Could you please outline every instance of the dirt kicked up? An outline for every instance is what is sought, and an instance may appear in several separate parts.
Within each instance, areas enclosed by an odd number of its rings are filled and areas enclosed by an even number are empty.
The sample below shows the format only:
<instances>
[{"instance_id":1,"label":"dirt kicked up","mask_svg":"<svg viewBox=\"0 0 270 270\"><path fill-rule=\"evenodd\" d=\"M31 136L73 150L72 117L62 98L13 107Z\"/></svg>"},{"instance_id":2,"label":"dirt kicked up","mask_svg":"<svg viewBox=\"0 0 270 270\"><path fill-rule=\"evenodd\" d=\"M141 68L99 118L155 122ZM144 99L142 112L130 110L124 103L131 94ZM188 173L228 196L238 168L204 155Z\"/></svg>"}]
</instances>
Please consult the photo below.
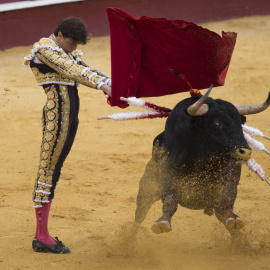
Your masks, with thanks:
<instances>
[{"instance_id":1,"label":"dirt kicked up","mask_svg":"<svg viewBox=\"0 0 270 270\"><path fill-rule=\"evenodd\" d=\"M244 165L234 211L246 222L244 231L253 248L248 248L244 245L232 246L229 234L216 218L204 215L202 211L193 211L179 207L172 221L172 232L160 235L153 234L150 229L151 225L161 214L161 202L155 202L141 228L133 224L139 180L151 155L152 141L164 128L165 119L116 122L110 120L98 121L97 116L105 116L122 110L115 108L111 108L102 93L80 85L79 92L81 102L79 130L72 150L64 166L52 208L49 224L50 234L57 236L71 249L71 254L65 255L43 254L32 252L31 245L35 229L35 218L31 198L40 153L41 133L41 112L46 99L42 87L38 87L30 69L22 66L23 57L29 54L30 46L15 48L0 52L0 150L0 270L23 269L146 269L178 269L201 270L216 269L225 270L233 268L240 270L270 269L270 187L262 181ZM220 34L222 30L238 32L238 37L227 77L225 86L213 89L211 97L224 99L233 103L245 105L261 104L266 98L270 89L270 34L270 16L244 18L202 25ZM110 73L110 37L92 38L90 43L83 48L85 62L94 68ZM270 136L270 109L259 114L247 116L247 125L258 128L266 135ZM156 98L150 98L146 100L172 109L177 102L190 95L186 93ZM270 179L270 157L263 153L253 151L252 156L263 168ZM270 141L262 140L266 148L270 150ZM125 111L135 111L133 107Z\"/></svg>"}]
</instances>

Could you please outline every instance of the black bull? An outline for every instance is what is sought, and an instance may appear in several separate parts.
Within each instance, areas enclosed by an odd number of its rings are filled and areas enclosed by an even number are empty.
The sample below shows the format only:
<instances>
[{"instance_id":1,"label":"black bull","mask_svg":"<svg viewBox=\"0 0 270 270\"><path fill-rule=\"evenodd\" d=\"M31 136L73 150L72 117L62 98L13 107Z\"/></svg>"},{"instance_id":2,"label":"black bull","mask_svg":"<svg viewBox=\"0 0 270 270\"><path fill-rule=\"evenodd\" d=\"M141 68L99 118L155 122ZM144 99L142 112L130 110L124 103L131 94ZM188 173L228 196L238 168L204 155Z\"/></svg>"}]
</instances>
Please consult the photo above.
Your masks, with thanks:
<instances>
[{"instance_id":1,"label":"black bull","mask_svg":"<svg viewBox=\"0 0 270 270\"><path fill-rule=\"evenodd\" d=\"M251 150L244 137L241 124L245 122L245 115L261 112L270 105L270 92L267 100L262 105L248 106L235 105L219 99L215 100L208 97L212 87L207 92L203 97L192 97L184 100L177 104L170 114L166 122L165 130L154 139L152 157L140 182L135 217L135 221L141 223L145 218L152 204L156 201L161 199L163 203L163 215L152 225L152 232L159 233L171 231L171 219L177 209L178 205L191 209L203 209L205 214L211 215L215 213L218 220L232 233L244 227L244 221L232 211L237 194L237 188L241 173L241 164L250 158Z\"/></svg>"}]
</instances>

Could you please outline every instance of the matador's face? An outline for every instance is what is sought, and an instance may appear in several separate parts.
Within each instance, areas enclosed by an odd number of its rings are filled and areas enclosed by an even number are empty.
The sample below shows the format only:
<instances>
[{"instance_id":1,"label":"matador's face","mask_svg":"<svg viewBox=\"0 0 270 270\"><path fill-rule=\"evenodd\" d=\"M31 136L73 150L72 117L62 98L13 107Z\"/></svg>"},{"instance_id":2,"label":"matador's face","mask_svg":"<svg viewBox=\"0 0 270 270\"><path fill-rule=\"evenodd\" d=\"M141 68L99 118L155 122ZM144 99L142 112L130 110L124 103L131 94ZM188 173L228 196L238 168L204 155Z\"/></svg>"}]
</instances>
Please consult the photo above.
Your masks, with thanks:
<instances>
[{"instance_id":1,"label":"matador's face","mask_svg":"<svg viewBox=\"0 0 270 270\"><path fill-rule=\"evenodd\" d=\"M67 53L71 53L72 51L76 50L77 46L79 43L73 40L72 38L68 37L64 37L61 32L58 32L58 36L56 38L57 41L63 50Z\"/></svg>"}]
</instances>

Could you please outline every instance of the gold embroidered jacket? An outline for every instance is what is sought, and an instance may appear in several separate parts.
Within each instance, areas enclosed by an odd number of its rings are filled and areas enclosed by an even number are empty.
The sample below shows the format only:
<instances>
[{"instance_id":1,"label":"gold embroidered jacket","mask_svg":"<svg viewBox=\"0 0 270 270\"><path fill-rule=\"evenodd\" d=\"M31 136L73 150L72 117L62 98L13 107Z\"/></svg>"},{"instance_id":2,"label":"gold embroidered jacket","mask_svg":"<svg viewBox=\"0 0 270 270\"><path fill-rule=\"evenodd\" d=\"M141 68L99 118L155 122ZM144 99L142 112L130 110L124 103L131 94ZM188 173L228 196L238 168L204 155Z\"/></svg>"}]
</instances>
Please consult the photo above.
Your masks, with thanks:
<instances>
[{"instance_id":1,"label":"gold embroidered jacket","mask_svg":"<svg viewBox=\"0 0 270 270\"><path fill-rule=\"evenodd\" d=\"M38 82L38 85L54 84L75 85L75 83L80 83L86 86L99 89L104 83L110 86L111 82L110 78L105 74L92 69L81 61L80 57L83 53L79 50L74 51L71 53L66 53L58 44L53 34L48 38L43 38L34 45L30 55L24 58L24 66L30 66Z\"/></svg>"}]
</instances>

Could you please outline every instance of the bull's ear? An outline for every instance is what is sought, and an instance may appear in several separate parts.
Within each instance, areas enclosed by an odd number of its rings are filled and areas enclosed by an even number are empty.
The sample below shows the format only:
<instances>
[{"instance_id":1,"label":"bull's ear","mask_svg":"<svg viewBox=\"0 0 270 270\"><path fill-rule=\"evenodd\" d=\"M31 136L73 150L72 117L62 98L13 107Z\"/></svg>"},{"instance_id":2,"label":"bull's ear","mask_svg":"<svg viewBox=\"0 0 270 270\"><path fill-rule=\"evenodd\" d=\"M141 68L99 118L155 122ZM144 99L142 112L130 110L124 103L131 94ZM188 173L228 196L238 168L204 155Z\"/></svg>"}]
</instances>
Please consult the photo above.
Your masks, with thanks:
<instances>
[{"instance_id":1,"label":"bull's ear","mask_svg":"<svg viewBox=\"0 0 270 270\"><path fill-rule=\"evenodd\" d=\"M242 115L240 116L241 118L241 124L245 124L246 120L246 116Z\"/></svg>"}]
</instances>

